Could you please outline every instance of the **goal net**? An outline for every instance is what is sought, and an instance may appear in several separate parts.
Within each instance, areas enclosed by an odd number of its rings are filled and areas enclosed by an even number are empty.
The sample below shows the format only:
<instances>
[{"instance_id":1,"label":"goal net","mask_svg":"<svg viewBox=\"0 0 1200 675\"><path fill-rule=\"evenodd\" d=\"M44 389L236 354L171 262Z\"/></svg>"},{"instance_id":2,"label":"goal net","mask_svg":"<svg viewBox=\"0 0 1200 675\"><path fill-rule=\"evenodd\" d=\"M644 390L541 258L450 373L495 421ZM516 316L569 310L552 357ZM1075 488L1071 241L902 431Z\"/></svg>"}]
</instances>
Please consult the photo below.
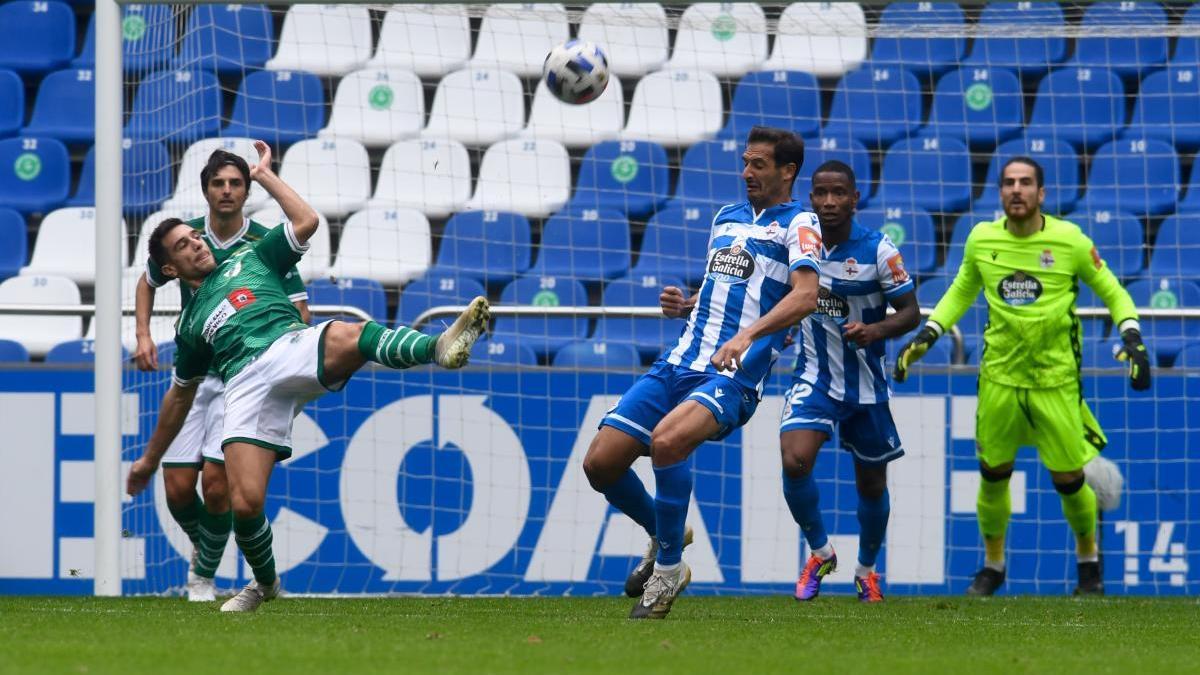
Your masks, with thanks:
<instances>
[{"instance_id":1,"label":"goal net","mask_svg":"<svg viewBox=\"0 0 1200 675\"><path fill-rule=\"evenodd\" d=\"M662 286L696 290L703 281L710 223L718 206L745 199L741 156L749 129L758 123L794 130L805 138L806 154L793 195L806 203L812 168L834 158L853 167L861 195L856 222L886 232L899 247L923 308L933 308L957 270L970 226L1000 216L998 169L1008 157L1033 156L1045 173L1045 211L1078 223L1141 307L1161 310L1141 323L1157 365L1152 391L1134 394L1111 355L1116 336L1091 289L1081 288L1083 390L1109 437L1104 453L1125 475L1122 500L1100 523L1105 583L1110 594L1196 594L1200 531L1200 465L1197 457L1197 320L1182 317L1200 304L1200 186L1190 164L1200 143L1200 11L1176 4L1122 3L924 3L348 5L151 4L123 6L125 214L129 240L126 304L146 258L147 233L166 216L201 217L208 212L199 172L215 148L257 161L251 139L269 142L279 174L322 214L321 227L300 268L319 321L341 314L436 331L472 296L486 294L498 309L493 329L464 371L362 369L345 390L309 404L295 421L294 454L274 470L266 503L285 591L292 593L617 594L648 537L589 487L581 462L601 416L678 335L683 323L653 316ZM974 452L976 378L987 311L981 300L959 324L961 340L943 339L890 404L907 455L889 466L891 520L879 568L891 593L961 593L983 560L974 507L979 477ZM778 421L794 357L782 354L752 422L726 439L698 448L689 521L697 535L686 554L697 593L782 593L790 590L808 553L781 494ZM1032 449L1024 449L1013 477L1007 592L1063 594L1076 583L1073 540L1049 477ZM191 546L168 512L160 475L151 490L123 505L125 593L176 593L185 581ZM826 524L843 565L827 582L832 592L851 592L858 528L853 458L834 437L815 465ZM548 49L574 36L596 43L607 54L610 79L601 97L584 105L562 104L540 82ZM125 392L138 402L137 434L123 437L126 462L143 452L169 379L166 351L159 372L125 371ZM260 186L253 186L244 215L270 228L285 217ZM219 587L244 584L250 574L231 540L217 574ZM173 316L156 317L153 334L163 350L173 337ZM179 306L170 284L156 294L158 307ZM653 494L649 459L634 466ZM133 348L132 318L123 339Z\"/></svg>"}]
</instances>

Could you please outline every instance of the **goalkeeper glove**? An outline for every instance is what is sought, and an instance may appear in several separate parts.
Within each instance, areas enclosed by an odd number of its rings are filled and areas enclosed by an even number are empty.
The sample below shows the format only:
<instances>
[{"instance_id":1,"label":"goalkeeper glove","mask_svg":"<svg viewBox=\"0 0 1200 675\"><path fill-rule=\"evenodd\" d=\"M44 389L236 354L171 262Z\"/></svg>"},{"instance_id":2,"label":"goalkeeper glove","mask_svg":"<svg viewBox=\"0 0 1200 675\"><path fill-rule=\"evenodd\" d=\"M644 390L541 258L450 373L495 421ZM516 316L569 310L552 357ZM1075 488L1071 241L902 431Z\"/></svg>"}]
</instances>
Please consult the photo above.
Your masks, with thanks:
<instances>
[{"instance_id":1,"label":"goalkeeper glove","mask_svg":"<svg viewBox=\"0 0 1200 675\"><path fill-rule=\"evenodd\" d=\"M1151 372L1147 350L1142 340L1140 332L1137 328L1129 328L1120 333L1123 345L1113 354L1118 361L1127 361L1129 365L1129 376L1132 389L1142 391L1150 388L1151 380Z\"/></svg>"},{"instance_id":2,"label":"goalkeeper glove","mask_svg":"<svg viewBox=\"0 0 1200 675\"><path fill-rule=\"evenodd\" d=\"M936 341L940 335L927 324L899 353L894 369L893 376L896 382L905 382L909 366L921 358Z\"/></svg>"}]
</instances>

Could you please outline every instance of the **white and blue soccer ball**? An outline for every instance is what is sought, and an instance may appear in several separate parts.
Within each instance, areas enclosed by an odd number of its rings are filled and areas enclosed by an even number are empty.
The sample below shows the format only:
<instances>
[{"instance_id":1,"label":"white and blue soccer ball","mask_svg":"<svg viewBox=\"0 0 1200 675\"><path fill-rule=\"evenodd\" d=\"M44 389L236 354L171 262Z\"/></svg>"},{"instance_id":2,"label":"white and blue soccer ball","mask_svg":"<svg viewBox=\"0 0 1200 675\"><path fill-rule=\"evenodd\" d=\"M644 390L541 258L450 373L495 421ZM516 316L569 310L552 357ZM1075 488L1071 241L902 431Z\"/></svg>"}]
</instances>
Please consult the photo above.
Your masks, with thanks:
<instances>
[{"instance_id":1,"label":"white and blue soccer ball","mask_svg":"<svg viewBox=\"0 0 1200 675\"><path fill-rule=\"evenodd\" d=\"M547 87L559 100L569 104L582 104L594 100L604 91L609 79L608 61L604 52L596 44L583 40L571 39L553 48L546 57L543 68L543 77Z\"/></svg>"}]
</instances>

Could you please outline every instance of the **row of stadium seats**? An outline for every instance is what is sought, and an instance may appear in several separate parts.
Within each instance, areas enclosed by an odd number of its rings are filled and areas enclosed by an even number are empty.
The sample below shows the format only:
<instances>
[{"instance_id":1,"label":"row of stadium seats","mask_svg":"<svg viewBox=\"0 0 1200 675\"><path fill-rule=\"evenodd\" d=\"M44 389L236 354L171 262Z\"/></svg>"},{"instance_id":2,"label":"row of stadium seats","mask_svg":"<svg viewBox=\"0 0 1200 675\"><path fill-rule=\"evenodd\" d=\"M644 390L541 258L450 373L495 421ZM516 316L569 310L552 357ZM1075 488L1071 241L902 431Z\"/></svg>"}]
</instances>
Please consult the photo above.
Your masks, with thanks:
<instances>
[{"instance_id":1,"label":"row of stadium seats","mask_svg":"<svg viewBox=\"0 0 1200 675\"><path fill-rule=\"evenodd\" d=\"M637 354L635 363L650 360L677 336L682 324L659 317L631 318L605 317L593 321L583 317L498 317L487 345L480 346L480 355L490 362L529 365L567 360L572 366L588 356L570 345L591 339L607 347L593 348L597 356L624 358L622 354ZM0 339L20 342L26 354L41 358L52 352L59 343L94 338L94 325L83 335L83 318L0 315ZM433 273L407 286L401 293L394 323L410 325L431 307L465 304L472 297L487 293L478 281L465 276ZM499 306L587 306L589 297L581 281L567 277L525 275L508 284L499 295ZM388 321L386 297L381 283L364 279L321 280L308 286L311 305L348 305L358 307L382 322ZM80 289L67 278L48 276L21 276L0 283L0 303L79 304ZM1155 279L1132 282L1126 287L1138 306L1165 308L1200 308L1200 285L1192 281ZM1141 326L1160 366L1177 365L1180 352L1190 345L1195 346L1196 324L1182 319L1144 318ZM641 278L630 276L608 283L601 297L601 306L656 306L661 285L682 283L669 277ZM1111 366L1111 341L1105 338L1108 327L1103 319L1084 319L1084 367ZM978 363L987 310L980 301L957 324L963 335L967 363ZM916 290L921 305L932 306L945 293L949 280L941 278L923 282ZM173 335L173 317L165 316L152 319L152 336L158 342L169 342ZM179 307L178 288L170 284L159 291L156 303L158 307ZM133 350L133 318L125 317L122 329L126 350ZM948 340L926 363L949 363ZM126 274L126 296L131 296L136 274ZM442 324L436 320L425 325L425 330L438 330ZM901 338L888 347L893 351L906 341ZM569 356L559 356L564 348L572 349ZM604 348L617 350L605 356Z\"/></svg>"},{"instance_id":2,"label":"row of stadium seats","mask_svg":"<svg viewBox=\"0 0 1200 675\"><path fill-rule=\"evenodd\" d=\"M409 68L424 76L439 76L469 63L503 67L527 78L538 75L548 49L572 35L567 12L561 4L493 5L486 10L474 47L466 6L393 6L384 17L373 49L371 14L366 7L299 5L289 8L275 48L274 19L264 5L231 5L193 8L181 36L176 35L176 19L167 5L133 5L124 7L123 37L126 69L134 71L205 64L229 73L257 67L280 70L307 70L324 75L341 75L366 65ZM772 32L762 7L755 3L702 3L689 6L679 19L672 50L667 14L660 4L591 4L580 19L577 35L607 48L613 73L635 77L662 67L702 68L722 76L736 76L755 69L792 69L837 76L868 58L867 18L855 3L794 3L784 10ZM898 2L889 4L878 17L880 28L939 27L956 37L878 37L870 47L870 59L919 65L925 80L961 63L1008 67L1024 74L1061 63L1118 68L1123 77L1135 77L1170 60L1195 63L1200 38L1179 38L1172 54L1167 36L1078 38L1070 60L1065 37L1012 38L1010 25L1065 26L1063 11L1056 3L992 2L981 12L973 45L968 52L967 25L962 7L946 2ZM0 7L0 45L0 66L41 73L67 64L75 54L75 20L69 5L51 0L19 0ZM1130 25L1168 27L1168 15L1159 3L1096 2L1085 10L1081 23L1084 28ZM94 22L75 65L88 66L94 61ZM1184 23L1200 23L1200 10L1193 8L1182 17Z\"/></svg>"}]
</instances>

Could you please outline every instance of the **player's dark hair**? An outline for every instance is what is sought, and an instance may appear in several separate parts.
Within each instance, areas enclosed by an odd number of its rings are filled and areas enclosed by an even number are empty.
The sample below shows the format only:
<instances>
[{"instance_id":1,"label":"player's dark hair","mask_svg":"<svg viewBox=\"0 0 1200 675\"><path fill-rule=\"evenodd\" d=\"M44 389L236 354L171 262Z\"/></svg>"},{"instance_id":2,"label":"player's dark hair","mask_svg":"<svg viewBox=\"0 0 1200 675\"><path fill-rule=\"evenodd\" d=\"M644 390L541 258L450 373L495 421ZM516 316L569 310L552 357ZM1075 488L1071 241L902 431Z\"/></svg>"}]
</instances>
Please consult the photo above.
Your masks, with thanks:
<instances>
[{"instance_id":1,"label":"player's dark hair","mask_svg":"<svg viewBox=\"0 0 1200 675\"><path fill-rule=\"evenodd\" d=\"M1032 158L1027 156L1016 156L1007 160L1001 168L999 174L999 181L1001 186L1003 185L1004 175L1007 168L1011 165L1017 163L1025 164L1032 167L1035 173L1036 184L1039 188L1044 187L1044 173L1042 168L1038 162Z\"/></svg>"},{"instance_id":2,"label":"player's dark hair","mask_svg":"<svg viewBox=\"0 0 1200 675\"><path fill-rule=\"evenodd\" d=\"M221 149L213 151L201 173L201 180L202 188L206 193L209 182L222 166L235 166L242 175L245 184L248 190L250 183L250 169L245 159L238 155Z\"/></svg>"},{"instance_id":3,"label":"player's dark hair","mask_svg":"<svg viewBox=\"0 0 1200 675\"><path fill-rule=\"evenodd\" d=\"M154 263L160 268L166 265L170 262L163 240L168 232L180 225L187 224L181 219L172 217L165 219L156 226L150 236L148 244L148 250L149 256Z\"/></svg>"},{"instance_id":4,"label":"player's dark hair","mask_svg":"<svg viewBox=\"0 0 1200 675\"><path fill-rule=\"evenodd\" d=\"M856 189L856 178L852 168L843 162L836 160L828 160L817 167L812 174L813 178L822 173L835 173L844 176L848 182L849 186L852 190Z\"/></svg>"},{"instance_id":5,"label":"player's dark hair","mask_svg":"<svg viewBox=\"0 0 1200 675\"><path fill-rule=\"evenodd\" d=\"M773 157L777 168L793 162L797 166L797 174L804 161L804 142L800 136L785 129L762 126L754 126L750 131L746 140L747 145L754 143L769 143L774 146Z\"/></svg>"}]
</instances>

